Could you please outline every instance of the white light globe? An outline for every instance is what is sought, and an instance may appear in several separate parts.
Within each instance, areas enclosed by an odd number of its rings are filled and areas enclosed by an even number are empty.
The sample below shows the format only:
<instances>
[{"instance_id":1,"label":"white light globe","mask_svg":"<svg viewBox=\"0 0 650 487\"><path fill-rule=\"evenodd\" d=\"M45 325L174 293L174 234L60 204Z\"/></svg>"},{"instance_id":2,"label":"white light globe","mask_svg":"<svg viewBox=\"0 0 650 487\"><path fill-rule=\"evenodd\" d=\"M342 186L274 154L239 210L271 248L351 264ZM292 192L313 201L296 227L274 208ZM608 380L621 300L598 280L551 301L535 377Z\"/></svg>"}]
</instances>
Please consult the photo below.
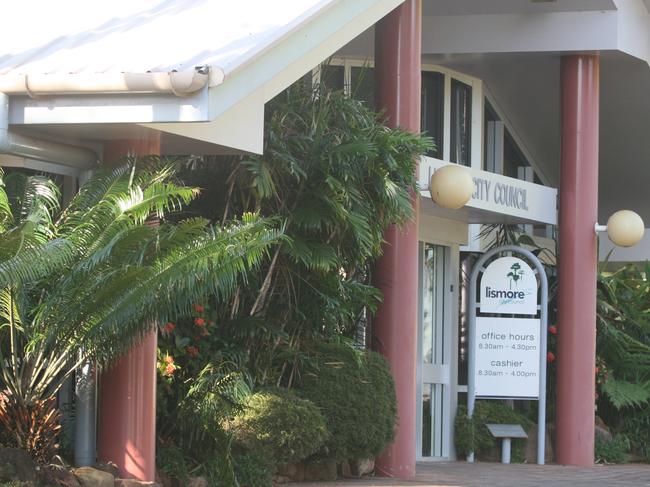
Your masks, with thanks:
<instances>
[{"instance_id":1,"label":"white light globe","mask_svg":"<svg viewBox=\"0 0 650 487\"><path fill-rule=\"evenodd\" d=\"M451 209L459 209L469 202L474 191L474 185L473 180L468 170L462 166L455 164L449 164L435 171L432 175L430 180L429 189L432 200L438 205L444 208Z\"/></svg>"},{"instance_id":2,"label":"white light globe","mask_svg":"<svg viewBox=\"0 0 650 487\"><path fill-rule=\"evenodd\" d=\"M607 223L607 232L611 241L618 246L625 247L630 247L638 243L643 237L645 230L644 222L638 214L629 210L619 210L610 216Z\"/></svg>"}]
</instances>

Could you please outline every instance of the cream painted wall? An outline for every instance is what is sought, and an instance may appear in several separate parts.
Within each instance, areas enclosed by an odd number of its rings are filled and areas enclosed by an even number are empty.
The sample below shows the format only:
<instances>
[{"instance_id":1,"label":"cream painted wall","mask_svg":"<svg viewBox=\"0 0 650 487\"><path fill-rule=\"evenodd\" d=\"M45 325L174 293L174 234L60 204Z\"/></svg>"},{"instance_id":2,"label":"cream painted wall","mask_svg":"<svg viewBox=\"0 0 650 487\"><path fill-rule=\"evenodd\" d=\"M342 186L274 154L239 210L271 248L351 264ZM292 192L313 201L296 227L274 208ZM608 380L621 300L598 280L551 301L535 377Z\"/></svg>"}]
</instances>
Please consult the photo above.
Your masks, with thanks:
<instances>
[{"instance_id":1,"label":"cream painted wall","mask_svg":"<svg viewBox=\"0 0 650 487\"><path fill-rule=\"evenodd\" d=\"M451 246L452 245L466 245L468 238L468 224L461 222L439 218L424 214L420 211L419 218L419 240L441 245Z\"/></svg>"}]
</instances>

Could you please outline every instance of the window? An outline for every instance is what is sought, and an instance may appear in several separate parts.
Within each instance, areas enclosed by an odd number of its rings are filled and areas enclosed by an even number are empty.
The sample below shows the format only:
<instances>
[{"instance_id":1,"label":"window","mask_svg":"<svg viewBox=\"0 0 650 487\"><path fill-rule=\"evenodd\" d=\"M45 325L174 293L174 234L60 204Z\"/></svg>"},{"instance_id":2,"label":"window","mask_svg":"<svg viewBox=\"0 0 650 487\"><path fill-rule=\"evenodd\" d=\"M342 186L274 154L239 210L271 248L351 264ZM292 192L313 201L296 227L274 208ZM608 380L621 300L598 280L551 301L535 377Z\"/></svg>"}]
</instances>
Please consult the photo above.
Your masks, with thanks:
<instances>
[{"instance_id":1,"label":"window","mask_svg":"<svg viewBox=\"0 0 650 487\"><path fill-rule=\"evenodd\" d=\"M320 82L322 86L330 90L343 90L345 85L345 80L344 76L345 70L345 66L329 65L321 65Z\"/></svg>"},{"instance_id":2,"label":"window","mask_svg":"<svg viewBox=\"0 0 650 487\"><path fill-rule=\"evenodd\" d=\"M472 78L446 71L442 68L425 66L421 73L421 131L432 139L434 146L426 155L436 158L468 166L481 163L481 151L487 147L480 147L484 133L483 129L472 131L472 120L476 121L478 111L483 104L482 85ZM376 97L377 90L375 69L370 61L336 59L330 64L321 65L316 75L322 86L330 90L343 90L352 97L363 102L370 110L377 110Z\"/></svg>"},{"instance_id":3,"label":"window","mask_svg":"<svg viewBox=\"0 0 650 487\"><path fill-rule=\"evenodd\" d=\"M374 69L370 67L351 67L351 96L365 103L368 108L375 111L375 88Z\"/></svg>"},{"instance_id":4,"label":"window","mask_svg":"<svg viewBox=\"0 0 650 487\"><path fill-rule=\"evenodd\" d=\"M443 159L443 138L444 116L444 75L436 72L428 72L424 71L422 75L421 104L421 131L433 139L435 147L426 154L439 159Z\"/></svg>"},{"instance_id":5,"label":"window","mask_svg":"<svg viewBox=\"0 0 650 487\"><path fill-rule=\"evenodd\" d=\"M471 120L472 98L472 87L455 79L451 79L451 120L450 161L467 166L471 166Z\"/></svg>"},{"instance_id":6,"label":"window","mask_svg":"<svg viewBox=\"0 0 650 487\"><path fill-rule=\"evenodd\" d=\"M486 99L484 114L484 141L485 169L490 172L502 174L503 156L503 134L504 126L491 104Z\"/></svg>"},{"instance_id":7,"label":"window","mask_svg":"<svg viewBox=\"0 0 650 487\"><path fill-rule=\"evenodd\" d=\"M526 172L526 169L530 168L530 165L515 142L513 138L506 128L504 134L503 161L503 174L510 177L529 180L521 171Z\"/></svg>"}]
</instances>

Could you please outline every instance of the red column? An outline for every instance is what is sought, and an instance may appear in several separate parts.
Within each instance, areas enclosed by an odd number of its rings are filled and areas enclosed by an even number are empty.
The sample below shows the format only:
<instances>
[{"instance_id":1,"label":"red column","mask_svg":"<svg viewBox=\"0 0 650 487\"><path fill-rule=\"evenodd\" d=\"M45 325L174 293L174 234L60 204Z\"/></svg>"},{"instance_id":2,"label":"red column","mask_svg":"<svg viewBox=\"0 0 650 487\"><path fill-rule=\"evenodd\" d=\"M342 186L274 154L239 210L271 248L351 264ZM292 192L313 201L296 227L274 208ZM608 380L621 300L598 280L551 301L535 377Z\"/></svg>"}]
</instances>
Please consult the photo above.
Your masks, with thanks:
<instances>
[{"instance_id":1,"label":"red column","mask_svg":"<svg viewBox=\"0 0 650 487\"><path fill-rule=\"evenodd\" d=\"M382 290L384 298L373 325L373 347L387 358L390 363L396 386L398 405L398 422L395 440L378 459L376 468L379 475L405 477L412 477L415 473L416 445L416 365L418 290L418 227L416 218L400 229L392 226L385 234L384 254L377 265L375 273L375 284ZM385 110L388 125L394 127L398 126L414 132L420 132L421 60L421 0L408 0L375 25L375 70L378 106ZM417 215L417 198L414 194L414 205Z\"/></svg>"},{"instance_id":2,"label":"red column","mask_svg":"<svg viewBox=\"0 0 650 487\"><path fill-rule=\"evenodd\" d=\"M599 58L595 55L563 56L561 66L562 98L562 129L559 232L559 304L557 402L556 427L556 459L558 463L590 467L594 461L594 408L595 378L597 245L594 225L597 221L598 193L599 99Z\"/></svg>"},{"instance_id":3,"label":"red column","mask_svg":"<svg viewBox=\"0 0 650 487\"><path fill-rule=\"evenodd\" d=\"M98 455L101 460L114 462L118 467L123 477L146 481L155 481L155 459L157 334L154 330L114 365L102 374L100 382L100 407ZM160 153L160 138L155 136L147 139L110 141L105 144L105 160L114 163L127 154L138 155L156 155Z\"/></svg>"}]
</instances>

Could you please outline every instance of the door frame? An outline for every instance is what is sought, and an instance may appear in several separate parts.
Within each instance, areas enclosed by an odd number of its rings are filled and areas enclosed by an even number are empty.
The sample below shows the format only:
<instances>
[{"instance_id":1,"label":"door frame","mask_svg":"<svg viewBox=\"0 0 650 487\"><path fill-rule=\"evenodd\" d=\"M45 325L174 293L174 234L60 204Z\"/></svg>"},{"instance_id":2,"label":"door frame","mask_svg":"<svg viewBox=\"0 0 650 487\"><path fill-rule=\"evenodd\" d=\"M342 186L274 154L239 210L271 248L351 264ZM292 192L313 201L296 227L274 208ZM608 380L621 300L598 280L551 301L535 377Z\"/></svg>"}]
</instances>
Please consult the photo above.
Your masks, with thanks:
<instances>
[{"instance_id":1,"label":"door frame","mask_svg":"<svg viewBox=\"0 0 650 487\"><path fill-rule=\"evenodd\" d=\"M417 395L416 400L416 459L423 462L456 460L453 437L454 437L454 422L458 400L458 362L459 284L459 245L430 238L423 239L421 235L418 251L418 316L416 384ZM446 359L446 371L442 374L448 383L443 383L443 405L444 411L442 421L443 432L442 455L435 457L422 457L422 436L423 414L422 402L423 386L423 356L422 345L423 291L422 287L423 279L424 249L426 244L436 245L446 247L444 267L445 282L444 297L444 335L446 339L443 346L443 354Z\"/></svg>"}]
</instances>

